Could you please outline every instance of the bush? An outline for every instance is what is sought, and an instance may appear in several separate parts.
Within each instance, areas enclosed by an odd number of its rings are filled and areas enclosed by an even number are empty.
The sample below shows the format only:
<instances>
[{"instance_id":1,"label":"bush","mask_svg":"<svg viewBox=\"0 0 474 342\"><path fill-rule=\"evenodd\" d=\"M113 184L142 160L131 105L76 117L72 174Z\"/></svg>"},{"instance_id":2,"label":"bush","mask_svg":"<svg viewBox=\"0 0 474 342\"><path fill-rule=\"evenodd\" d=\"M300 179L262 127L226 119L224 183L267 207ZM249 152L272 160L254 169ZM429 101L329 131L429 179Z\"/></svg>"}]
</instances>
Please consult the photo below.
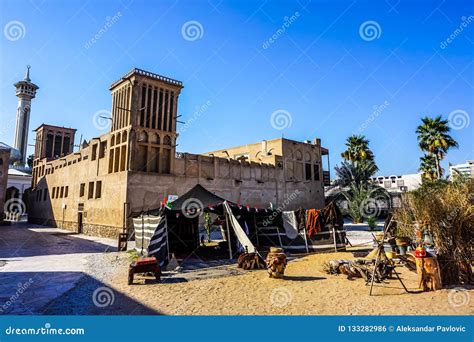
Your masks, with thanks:
<instances>
[{"instance_id":1,"label":"bush","mask_svg":"<svg viewBox=\"0 0 474 342\"><path fill-rule=\"evenodd\" d=\"M367 223L369 227L370 232L371 231L375 230L376 226L377 228L376 218L372 216L369 216L367 219Z\"/></svg>"},{"instance_id":2,"label":"bush","mask_svg":"<svg viewBox=\"0 0 474 342\"><path fill-rule=\"evenodd\" d=\"M395 219L397 223L397 235L413 237L420 236L420 231L430 231L433 236L440 266L443 285L452 285L473 283L474 279L471 264L473 255L472 248L474 241L474 179L461 179L453 182L439 181L424 183L421 188L405 195L402 202L402 207L395 212Z\"/></svg>"}]
</instances>

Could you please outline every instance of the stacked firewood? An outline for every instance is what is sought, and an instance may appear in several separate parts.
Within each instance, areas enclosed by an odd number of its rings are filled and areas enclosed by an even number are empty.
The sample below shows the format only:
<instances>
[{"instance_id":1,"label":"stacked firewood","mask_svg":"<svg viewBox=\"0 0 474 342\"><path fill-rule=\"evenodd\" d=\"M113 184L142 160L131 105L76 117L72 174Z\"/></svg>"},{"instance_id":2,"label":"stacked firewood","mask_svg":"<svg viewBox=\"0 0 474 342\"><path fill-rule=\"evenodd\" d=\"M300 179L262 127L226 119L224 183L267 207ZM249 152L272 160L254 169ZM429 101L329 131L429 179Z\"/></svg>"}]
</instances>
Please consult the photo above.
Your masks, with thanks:
<instances>
[{"instance_id":1,"label":"stacked firewood","mask_svg":"<svg viewBox=\"0 0 474 342\"><path fill-rule=\"evenodd\" d=\"M326 273L336 275L342 274L346 275L349 280L356 278L363 278L367 283L371 281L374 268L374 262L370 260L359 259L355 260L331 260L323 265L323 269ZM388 278L391 278L394 267L389 261L382 260L379 263L375 272L374 281L379 283Z\"/></svg>"},{"instance_id":2,"label":"stacked firewood","mask_svg":"<svg viewBox=\"0 0 474 342\"><path fill-rule=\"evenodd\" d=\"M257 253L244 253L239 256L237 263L239 268L241 268L245 270L260 269L264 269L266 266L265 262L261 256Z\"/></svg>"}]
</instances>

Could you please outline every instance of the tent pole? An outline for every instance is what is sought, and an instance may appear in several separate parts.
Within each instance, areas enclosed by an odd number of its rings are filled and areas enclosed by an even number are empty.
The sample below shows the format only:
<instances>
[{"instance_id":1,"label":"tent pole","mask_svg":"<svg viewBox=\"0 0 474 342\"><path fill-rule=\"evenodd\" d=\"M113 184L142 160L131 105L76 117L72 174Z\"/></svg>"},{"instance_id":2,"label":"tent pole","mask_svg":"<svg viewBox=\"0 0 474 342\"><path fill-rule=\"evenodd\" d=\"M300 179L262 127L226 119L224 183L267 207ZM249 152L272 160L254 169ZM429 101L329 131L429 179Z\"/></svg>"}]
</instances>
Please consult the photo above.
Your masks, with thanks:
<instances>
[{"instance_id":1,"label":"tent pole","mask_svg":"<svg viewBox=\"0 0 474 342\"><path fill-rule=\"evenodd\" d=\"M256 219L256 215L255 212L253 216L254 220L254 224L256 235L257 245L260 246L259 243L258 229Z\"/></svg>"},{"instance_id":2,"label":"tent pole","mask_svg":"<svg viewBox=\"0 0 474 342\"><path fill-rule=\"evenodd\" d=\"M277 226L275 226L277 233L281 249L282 248L283 248L282 240L281 240L279 227Z\"/></svg>"},{"instance_id":3,"label":"tent pole","mask_svg":"<svg viewBox=\"0 0 474 342\"><path fill-rule=\"evenodd\" d=\"M336 230L334 225L332 225L333 234L334 246L335 252L337 252L337 247L336 234Z\"/></svg>"},{"instance_id":4,"label":"tent pole","mask_svg":"<svg viewBox=\"0 0 474 342\"><path fill-rule=\"evenodd\" d=\"M168 228L168 224L166 216L164 218L166 221L166 238L168 257L168 261L171 260L170 255L169 241Z\"/></svg>"},{"instance_id":5,"label":"tent pole","mask_svg":"<svg viewBox=\"0 0 474 342\"><path fill-rule=\"evenodd\" d=\"M392 219L393 218L391 218L388 224L384 229L382 240L382 241L378 243L378 249L375 263L374 268L372 273L371 284L369 294L369 296L372 296L374 281L376 270L378 266L380 259L380 258L382 251L382 249L385 254L384 249L384 242L388 228L390 226Z\"/></svg>"},{"instance_id":6,"label":"tent pole","mask_svg":"<svg viewBox=\"0 0 474 342\"><path fill-rule=\"evenodd\" d=\"M226 220L227 232L228 241L229 253L229 260L232 260L232 251L231 242L230 231L228 215L227 210L227 206L225 202L225 212L224 212Z\"/></svg>"},{"instance_id":7,"label":"tent pole","mask_svg":"<svg viewBox=\"0 0 474 342\"><path fill-rule=\"evenodd\" d=\"M141 254L143 257L143 252L144 236L144 218L142 213L142 234L141 249Z\"/></svg>"},{"instance_id":8,"label":"tent pole","mask_svg":"<svg viewBox=\"0 0 474 342\"><path fill-rule=\"evenodd\" d=\"M304 225L304 238L306 250L306 251L309 255L309 249L308 245L307 236L306 225Z\"/></svg>"}]
</instances>

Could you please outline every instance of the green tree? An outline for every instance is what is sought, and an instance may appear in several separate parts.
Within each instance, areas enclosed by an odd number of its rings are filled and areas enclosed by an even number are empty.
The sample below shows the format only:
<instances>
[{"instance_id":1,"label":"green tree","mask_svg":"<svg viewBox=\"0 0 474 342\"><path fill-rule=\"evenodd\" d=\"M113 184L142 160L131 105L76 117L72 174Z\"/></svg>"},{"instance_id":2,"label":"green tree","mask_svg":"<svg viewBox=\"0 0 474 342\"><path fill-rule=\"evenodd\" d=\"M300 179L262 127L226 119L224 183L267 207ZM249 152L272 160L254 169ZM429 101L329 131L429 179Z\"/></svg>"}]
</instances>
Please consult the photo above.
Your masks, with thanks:
<instances>
[{"instance_id":1,"label":"green tree","mask_svg":"<svg viewBox=\"0 0 474 342\"><path fill-rule=\"evenodd\" d=\"M341 157L350 162L355 163L367 160L372 161L374 160L374 156L368 145L369 145L369 140L364 137L366 136L360 135L353 135L348 137L345 144L347 149L341 153Z\"/></svg>"},{"instance_id":2,"label":"green tree","mask_svg":"<svg viewBox=\"0 0 474 342\"><path fill-rule=\"evenodd\" d=\"M211 240L212 226L212 222L211 215L208 213L204 213L204 227L206 231L207 237L207 241L210 242Z\"/></svg>"},{"instance_id":3,"label":"green tree","mask_svg":"<svg viewBox=\"0 0 474 342\"><path fill-rule=\"evenodd\" d=\"M352 184L348 189L340 192L339 196L341 197L346 201L347 205L346 213L351 217L353 223L361 223L364 219L375 218L381 214L379 204L382 201L389 201L389 193L383 188L374 184L370 184L366 186Z\"/></svg>"},{"instance_id":4,"label":"green tree","mask_svg":"<svg viewBox=\"0 0 474 342\"><path fill-rule=\"evenodd\" d=\"M380 213L379 205L381 201L388 201L389 196L386 190L378 185L371 182L371 178L374 176L378 169L373 160L364 160L357 162L344 161L341 165L335 167L337 178L336 183L339 189L335 194L336 201L344 200L347 206L345 210L346 214L351 217L353 223L361 223L366 218L376 218Z\"/></svg>"},{"instance_id":5,"label":"green tree","mask_svg":"<svg viewBox=\"0 0 474 342\"><path fill-rule=\"evenodd\" d=\"M368 183L378 170L378 168L373 160L365 160L355 164L351 162L343 161L340 166L335 167L337 178L336 184L341 187L345 187L354 184L358 186L361 185L367 187Z\"/></svg>"},{"instance_id":6,"label":"green tree","mask_svg":"<svg viewBox=\"0 0 474 342\"><path fill-rule=\"evenodd\" d=\"M435 161L436 178L440 179L442 175L442 170L439 162L444 158L449 149L454 147L458 147L458 143L449 135L450 129L448 125L448 120L444 120L439 116L435 118L426 117L422 118L422 123L417 128L416 132L418 136L418 141L420 149L434 157Z\"/></svg>"}]
</instances>

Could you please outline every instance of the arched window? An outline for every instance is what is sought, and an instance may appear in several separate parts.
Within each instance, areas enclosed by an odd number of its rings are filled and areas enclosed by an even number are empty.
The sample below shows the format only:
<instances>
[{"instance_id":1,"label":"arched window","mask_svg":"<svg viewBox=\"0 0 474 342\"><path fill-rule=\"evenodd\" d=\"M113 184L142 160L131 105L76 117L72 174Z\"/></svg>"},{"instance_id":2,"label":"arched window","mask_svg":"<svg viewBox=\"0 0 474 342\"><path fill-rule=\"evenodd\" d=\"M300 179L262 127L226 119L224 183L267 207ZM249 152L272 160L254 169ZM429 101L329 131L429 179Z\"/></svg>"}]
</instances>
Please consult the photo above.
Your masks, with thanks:
<instances>
[{"instance_id":1,"label":"arched window","mask_svg":"<svg viewBox=\"0 0 474 342\"><path fill-rule=\"evenodd\" d=\"M158 134L154 133L151 133L150 138L150 142L154 144L158 144L157 143L159 139L159 138Z\"/></svg>"},{"instance_id":2,"label":"arched window","mask_svg":"<svg viewBox=\"0 0 474 342\"><path fill-rule=\"evenodd\" d=\"M138 132L138 142L148 142L148 136L146 132L144 131L140 131L142 132Z\"/></svg>"}]
</instances>

